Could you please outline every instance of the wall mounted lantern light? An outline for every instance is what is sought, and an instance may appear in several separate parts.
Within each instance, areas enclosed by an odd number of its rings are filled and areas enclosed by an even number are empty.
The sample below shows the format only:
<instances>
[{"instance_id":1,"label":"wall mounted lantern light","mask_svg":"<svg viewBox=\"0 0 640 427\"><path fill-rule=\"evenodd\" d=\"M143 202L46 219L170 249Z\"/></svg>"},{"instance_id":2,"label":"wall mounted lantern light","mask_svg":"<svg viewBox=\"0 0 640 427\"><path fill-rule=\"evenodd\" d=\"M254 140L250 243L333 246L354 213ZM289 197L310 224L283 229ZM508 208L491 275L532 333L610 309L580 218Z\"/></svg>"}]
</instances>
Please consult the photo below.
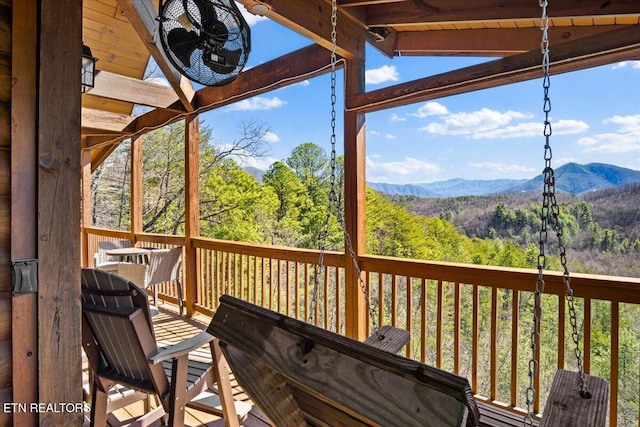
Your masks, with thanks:
<instances>
[{"instance_id":1,"label":"wall mounted lantern light","mask_svg":"<svg viewBox=\"0 0 640 427\"><path fill-rule=\"evenodd\" d=\"M83 44L82 63L82 73L81 77L82 89L82 93L86 93L94 87L95 79L95 64L97 60L96 58L92 56L91 49L87 46Z\"/></svg>"}]
</instances>

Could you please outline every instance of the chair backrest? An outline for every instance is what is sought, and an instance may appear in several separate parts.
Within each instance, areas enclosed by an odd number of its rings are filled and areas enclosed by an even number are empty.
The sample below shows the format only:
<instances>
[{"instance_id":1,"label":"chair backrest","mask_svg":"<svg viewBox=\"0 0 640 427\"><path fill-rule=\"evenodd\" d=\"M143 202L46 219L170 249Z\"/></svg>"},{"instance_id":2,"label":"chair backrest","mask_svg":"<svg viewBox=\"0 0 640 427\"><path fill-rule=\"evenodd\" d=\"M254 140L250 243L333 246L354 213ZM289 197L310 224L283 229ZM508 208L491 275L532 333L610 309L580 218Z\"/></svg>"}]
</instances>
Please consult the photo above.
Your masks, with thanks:
<instances>
[{"instance_id":1,"label":"chair backrest","mask_svg":"<svg viewBox=\"0 0 640 427\"><path fill-rule=\"evenodd\" d=\"M128 248L132 246L131 241L129 240L116 240L112 241L104 241L98 242L98 250L96 253L95 260L96 266L108 262L112 262L119 260L115 257L106 255L106 252L113 249Z\"/></svg>"},{"instance_id":2,"label":"chair backrest","mask_svg":"<svg viewBox=\"0 0 640 427\"><path fill-rule=\"evenodd\" d=\"M93 370L97 377L132 386L137 389L162 395L168 390L168 380L161 364L155 365L149 363L147 359L158 351L151 321L151 316L147 297L145 292L133 283L113 273L95 269L82 269L83 333L83 346Z\"/></svg>"},{"instance_id":3,"label":"chair backrest","mask_svg":"<svg viewBox=\"0 0 640 427\"><path fill-rule=\"evenodd\" d=\"M175 247L177 248L165 249L154 249L150 255L148 272L145 285L148 286L169 281L180 280L181 278L181 273L180 269L181 265L182 247Z\"/></svg>"}]
</instances>

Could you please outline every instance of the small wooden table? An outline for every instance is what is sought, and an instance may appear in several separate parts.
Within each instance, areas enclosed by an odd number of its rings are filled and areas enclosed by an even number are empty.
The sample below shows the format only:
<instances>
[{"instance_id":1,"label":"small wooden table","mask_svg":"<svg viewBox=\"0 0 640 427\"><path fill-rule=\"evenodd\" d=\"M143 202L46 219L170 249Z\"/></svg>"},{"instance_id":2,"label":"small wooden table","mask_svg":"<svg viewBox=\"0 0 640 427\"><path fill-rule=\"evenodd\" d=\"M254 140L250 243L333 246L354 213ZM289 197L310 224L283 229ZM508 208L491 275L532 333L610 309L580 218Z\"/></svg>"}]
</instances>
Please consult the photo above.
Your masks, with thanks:
<instances>
[{"instance_id":1,"label":"small wooden table","mask_svg":"<svg viewBox=\"0 0 640 427\"><path fill-rule=\"evenodd\" d=\"M124 261L140 263L148 263L148 256L151 252L151 250L142 248L134 247L127 248L122 248L112 249L105 251L106 255L111 256L119 257L121 261Z\"/></svg>"}]
</instances>

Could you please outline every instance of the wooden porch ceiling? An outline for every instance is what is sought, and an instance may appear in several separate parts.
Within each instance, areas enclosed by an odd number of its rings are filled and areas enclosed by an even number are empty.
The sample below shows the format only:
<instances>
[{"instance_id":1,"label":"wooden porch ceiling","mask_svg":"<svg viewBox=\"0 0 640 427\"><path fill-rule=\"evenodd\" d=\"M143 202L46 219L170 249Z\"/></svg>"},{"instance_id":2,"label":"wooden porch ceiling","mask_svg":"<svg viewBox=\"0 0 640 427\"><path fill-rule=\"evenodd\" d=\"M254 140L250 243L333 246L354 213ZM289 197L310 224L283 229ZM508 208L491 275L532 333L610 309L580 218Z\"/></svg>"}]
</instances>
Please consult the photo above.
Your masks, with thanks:
<instances>
[{"instance_id":1,"label":"wooden porch ceiling","mask_svg":"<svg viewBox=\"0 0 640 427\"><path fill-rule=\"evenodd\" d=\"M164 125L195 111L201 112L271 90L285 79L289 83L328 71L330 40L330 22L331 0L236 0L240 7L249 11L257 3L268 7L267 17L309 38L312 44L306 48L245 71L232 83L223 87L207 87L197 90L166 61L157 36L158 0L83 0L83 41L98 59L95 89L82 96L82 132L84 149L90 149L94 167L107 157L122 138ZM540 34L539 25L540 8L536 0L338 0L338 53L345 58L364 57L363 44L368 43L387 56L490 56L502 58L479 66L458 70L439 76L426 76L420 80L360 95L348 105L363 112L400 105L399 96L407 103L535 78L539 73L535 66L539 57ZM552 72L566 72L640 57L640 2L631 0L554 0L549 4ZM150 57L154 60L167 83L143 80Z\"/></svg>"}]
</instances>

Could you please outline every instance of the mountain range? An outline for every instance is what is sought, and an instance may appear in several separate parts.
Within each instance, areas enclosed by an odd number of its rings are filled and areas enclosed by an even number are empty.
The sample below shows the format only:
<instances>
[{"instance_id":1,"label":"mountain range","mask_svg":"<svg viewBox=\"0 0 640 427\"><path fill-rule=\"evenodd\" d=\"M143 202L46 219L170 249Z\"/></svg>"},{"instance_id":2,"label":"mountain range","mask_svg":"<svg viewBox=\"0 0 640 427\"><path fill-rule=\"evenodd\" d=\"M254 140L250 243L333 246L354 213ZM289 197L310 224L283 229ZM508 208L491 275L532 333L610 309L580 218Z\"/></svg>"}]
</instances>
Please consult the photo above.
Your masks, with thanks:
<instances>
[{"instance_id":1,"label":"mountain range","mask_svg":"<svg viewBox=\"0 0 640 427\"><path fill-rule=\"evenodd\" d=\"M401 184L393 184L368 182L367 186L382 193L402 195L412 195L421 197L440 198L463 196L479 196L536 191L541 191L543 182L543 175L541 174L531 179L468 180L459 178L429 183ZM576 195L592 191L631 184L640 183L640 171L607 164L593 163L582 165L575 163L567 163L554 170L556 181L556 187L558 191Z\"/></svg>"}]
</instances>

